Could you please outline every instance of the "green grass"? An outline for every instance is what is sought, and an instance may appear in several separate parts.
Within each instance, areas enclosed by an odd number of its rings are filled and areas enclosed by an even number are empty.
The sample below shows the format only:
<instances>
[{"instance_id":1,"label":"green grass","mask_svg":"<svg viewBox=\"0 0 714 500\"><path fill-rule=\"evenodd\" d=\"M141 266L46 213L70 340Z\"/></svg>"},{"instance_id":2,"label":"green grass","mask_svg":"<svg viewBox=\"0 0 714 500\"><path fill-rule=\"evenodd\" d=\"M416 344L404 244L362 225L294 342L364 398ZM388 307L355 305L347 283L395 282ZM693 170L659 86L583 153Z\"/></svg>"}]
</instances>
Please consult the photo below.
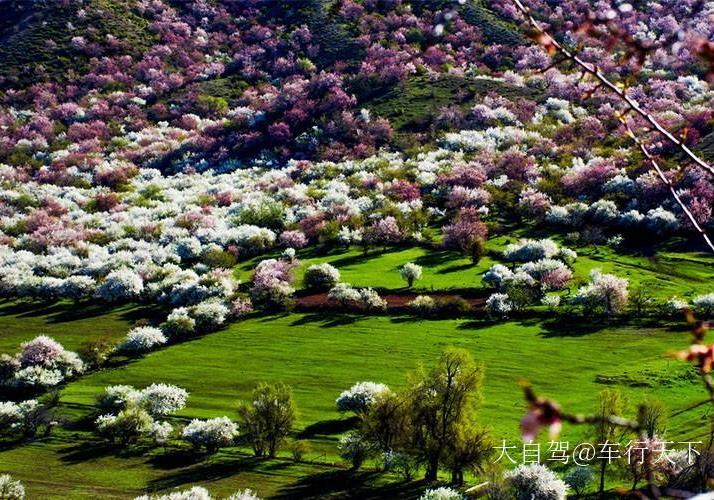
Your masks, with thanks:
<instances>
[{"instance_id":1,"label":"green grass","mask_svg":"<svg viewBox=\"0 0 714 500\"><path fill-rule=\"evenodd\" d=\"M347 429L344 418L333 409L338 393L358 380L380 380L395 388L403 386L406 374L421 363L430 364L445 347L453 345L468 349L486 368L484 399L479 416L480 422L492 428L494 437L518 443L518 420L524 410L517 382L521 376L530 380L541 393L554 397L572 411L588 411L604 380L622 389L631 401L631 413L642 396L651 395L662 399L672 411L703 400L704 391L685 365L665 357L665 352L687 345L687 334L658 328L585 325L554 325L535 321L488 324L466 320L418 321L407 318L303 315L301 314L251 318L219 332L157 351L124 366L93 373L69 385L62 391L61 410L74 421L94 413L94 401L107 384L132 384L140 387L156 381L176 384L190 390L189 404L176 418L227 416L235 417L237 404L260 381L283 381L292 386L299 409L298 435L308 440L312 449L307 458L328 464L337 462L336 443L340 433ZM56 438L0 453L3 468L26 482L31 497L51 497L53 491L67 498L91 497L95 494L129 496L144 488L159 489L197 482L220 494L251 485L263 496L280 495L322 473L319 466L292 465L280 460L256 464L231 449L206 462L176 455L161 459L162 452L127 454L98 447L83 426L57 432ZM693 410L671 419L668 439L700 438L702 412ZM566 428L562 439L574 441L583 437L581 429ZM41 459L55 473L39 476L34 465Z\"/></svg>"},{"instance_id":2,"label":"green grass","mask_svg":"<svg viewBox=\"0 0 714 500\"><path fill-rule=\"evenodd\" d=\"M305 270L311 264L330 263L340 271L342 280L356 286L396 290L406 286L398 271L406 262L415 262L423 267L423 278L415 283L415 290L427 293L431 290L466 289L483 288L482 274L495 263L503 261L498 257L507 244L516 241L526 233L517 232L506 236L498 236L488 242L489 255L483 257L475 266L470 260L454 252L428 249L421 247L372 250L365 256L358 248L321 254L313 249L297 252L301 263L295 273L299 287ZM710 255L669 251L661 252L655 257L621 254L606 246L577 247L578 258L573 265L574 275L571 292L588 280L589 274L594 268L629 279L632 290L642 287L657 299L665 300L675 295L686 298L711 292L714 281L714 260ZM245 283L249 282L253 271L258 262L269 256L261 256L238 264L235 275Z\"/></svg>"},{"instance_id":3,"label":"green grass","mask_svg":"<svg viewBox=\"0 0 714 500\"><path fill-rule=\"evenodd\" d=\"M429 250L421 247L371 250L366 256L358 248L324 255L311 250L299 252L300 265L294 275L301 281L305 270L311 265L327 262L339 269L342 280L355 286L392 289L404 288L406 284L399 275L399 270L406 262L415 262L423 267L423 276L415 285L415 290L442 290L481 287L481 276L494 262L487 256L474 266L469 258L462 257L455 252ZM260 257L240 264L235 272L243 282L248 282L257 263L267 257Z\"/></svg>"},{"instance_id":4,"label":"green grass","mask_svg":"<svg viewBox=\"0 0 714 500\"><path fill-rule=\"evenodd\" d=\"M21 343L40 335L49 335L61 343L66 349L75 350L85 342L102 338L117 341L126 334L128 330L136 320L150 316L149 311L145 308L130 305L112 308L94 304L84 304L60 303L42 306L36 304L7 302L0 304L0 353L15 353Z\"/></svg>"},{"instance_id":5,"label":"green grass","mask_svg":"<svg viewBox=\"0 0 714 500\"><path fill-rule=\"evenodd\" d=\"M536 98L536 93L529 89L517 87L498 81L452 76L448 75L433 80L422 76L411 78L401 85L396 86L380 96L359 105L369 108L375 115L388 118L393 128L398 132L404 133L427 130L440 109L446 106L457 105L465 109L473 105L475 97L484 96L490 92L494 92L512 99L519 97Z\"/></svg>"}]
</instances>

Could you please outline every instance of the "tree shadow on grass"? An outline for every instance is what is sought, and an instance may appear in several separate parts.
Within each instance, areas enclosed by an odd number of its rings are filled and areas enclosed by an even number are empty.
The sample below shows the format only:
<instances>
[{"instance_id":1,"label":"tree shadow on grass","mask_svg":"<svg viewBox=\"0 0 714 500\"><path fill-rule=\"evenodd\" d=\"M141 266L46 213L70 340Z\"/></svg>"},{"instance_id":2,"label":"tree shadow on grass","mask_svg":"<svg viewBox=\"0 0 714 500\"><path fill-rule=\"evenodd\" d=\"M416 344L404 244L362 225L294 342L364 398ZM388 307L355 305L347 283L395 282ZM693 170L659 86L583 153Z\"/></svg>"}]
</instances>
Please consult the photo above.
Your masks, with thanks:
<instances>
[{"instance_id":1,"label":"tree shadow on grass","mask_svg":"<svg viewBox=\"0 0 714 500\"><path fill-rule=\"evenodd\" d=\"M204 483L214 481L235 475L241 471L261 469L260 465L266 460L248 456L244 457L226 459L220 458L213 458L209 461L176 467L177 471L149 482L147 491L157 491L179 487L188 483ZM274 468L286 468L292 466L291 462L286 461L277 463Z\"/></svg>"},{"instance_id":2,"label":"tree shadow on grass","mask_svg":"<svg viewBox=\"0 0 714 500\"><path fill-rule=\"evenodd\" d=\"M354 416L344 419L335 419L319 421L306 427L298 434L298 438L303 439L307 439L312 438L318 435L332 435L341 434L355 428L359 422L359 417Z\"/></svg>"},{"instance_id":3,"label":"tree shadow on grass","mask_svg":"<svg viewBox=\"0 0 714 500\"><path fill-rule=\"evenodd\" d=\"M453 265L439 270L435 273L440 274L447 274L457 272L461 272L477 268L476 265L469 263L467 264Z\"/></svg>"},{"instance_id":4,"label":"tree shadow on grass","mask_svg":"<svg viewBox=\"0 0 714 500\"><path fill-rule=\"evenodd\" d=\"M320 313L307 314L291 322L289 326L299 326L314 323L319 323L323 327L327 328L341 326L345 326L353 324L359 321L361 318L355 315L341 314L332 314L328 312Z\"/></svg>"},{"instance_id":5,"label":"tree shadow on grass","mask_svg":"<svg viewBox=\"0 0 714 500\"><path fill-rule=\"evenodd\" d=\"M62 323L94 318L112 313L122 308L121 319L129 321L136 321L141 319L160 320L165 313L161 308L154 306L115 305L99 303L85 302L74 303L68 302L44 302L22 301L20 302L7 302L0 306L0 316L8 316L12 315L22 318L26 318L46 316L48 323Z\"/></svg>"},{"instance_id":6,"label":"tree shadow on grass","mask_svg":"<svg viewBox=\"0 0 714 500\"><path fill-rule=\"evenodd\" d=\"M114 443L110 443L103 441L90 441L79 444L70 446L59 451L61 461L70 464L79 464L88 461L110 456L125 458L139 457L145 455L151 448L147 445L142 445L126 446Z\"/></svg>"},{"instance_id":7,"label":"tree shadow on grass","mask_svg":"<svg viewBox=\"0 0 714 500\"><path fill-rule=\"evenodd\" d=\"M337 470L314 474L300 478L297 482L284 487L278 491L274 498L283 499L308 498L348 498L371 499L416 498L423 493L425 486L422 482L398 482L378 485L374 483L380 479L381 474L373 471L357 472L346 470Z\"/></svg>"},{"instance_id":8,"label":"tree shadow on grass","mask_svg":"<svg viewBox=\"0 0 714 500\"><path fill-rule=\"evenodd\" d=\"M441 265L453 260L458 255L453 252L444 250L437 250L435 251L431 251L424 255L418 257L414 259L414 263L426 267L433 267Z\"/></svg>"},{"instance_id":9,"label":"tree shadow on grass","mask_svg":"<svg viewBox=\"0 0 714 500\"><path fill-rule=\"evenodd\" d=\"M347 256L331 261L331 264L336 267L345 267L364 263L380 257L386 254L398 252L405 250L405 248L399 247L390 247L392 248L382 249L378 251L371 251L365 254L363 253L360 254Z\"/></svg>"}]
</instances>

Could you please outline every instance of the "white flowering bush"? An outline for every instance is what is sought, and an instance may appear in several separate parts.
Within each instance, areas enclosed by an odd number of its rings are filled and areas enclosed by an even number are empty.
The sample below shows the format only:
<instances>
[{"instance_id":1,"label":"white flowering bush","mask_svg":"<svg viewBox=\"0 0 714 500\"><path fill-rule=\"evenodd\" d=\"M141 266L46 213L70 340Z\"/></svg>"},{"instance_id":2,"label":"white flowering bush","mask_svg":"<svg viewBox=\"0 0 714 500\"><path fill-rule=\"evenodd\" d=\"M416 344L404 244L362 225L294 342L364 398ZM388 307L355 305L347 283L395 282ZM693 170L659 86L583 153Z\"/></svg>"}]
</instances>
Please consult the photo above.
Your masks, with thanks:
<instances>
[{"instance_id":1,"label":"white flowering bush","mask_svg":"<svg viewBox=\"0 0 714 500\"><path fill-rule=\"evenodd\" d=\"M436 302L431 296L425 295L419 295L413 299L406 305L415 313L421 315L429 315L435 312L437 308Z\"/></svg>"},{"instance_id":2,"label":"white flowering bush","mask_svg":"<svg viewBox=\"0 0 714 500\"><path fill-rule=\"evenodd\" d=\"M144 288L143 280L139 274L128 269L122 269L110 272L98 287L96 292L99 297L108 302L128 301L138 299Z\"/></svg>"},{"instance_id":3,"label":"white flowering bush","mask_svg":"<svg viewBox=\"0 0 714 500\"><path fill-rule=\"evenodd\" d=\"M89 276L79 275L70 276L64 280L60 288L60 293L63 297L77 301L92 297L95 293L97 288L97 284L95 280Z\"/></svg>"},{"instance_id":4,"label":"white flowering bush","mask_svg":"<svg viewBox=\"0 0 714 500\"><path fill-rule=\"evenodd\" d=\"M18 480L13 479L9 474L2 474L0 477L0 500L25 500L25 489L22 483Z\"/></svg>"},{"instance_id":5,"label":"white flowering bush","mask_svg":"<svg viewBox=\"0 0 714 500\"><path fill-rule=\"evenodd\" d=\"M230 311L226 305L220 302L214 301L207 301L195 305L189 308L189 313L195 321L196 327L199 332L207 332L215 330L225 324L226 321L230 314Z\"/></svg>"},{"instance_id":6,"label":"white flowering bush","mask_svg":"<svg viewBox=\"0 0 714 500\"><path fill-rule=\"evenodd\" d=\"M714 293L707 294L695 297L692 301L692 306L695 313L705 318L711 318L714 313Z\"/></svg>"},{"instance_id":7,"label":"white flowering bush","mask_svg":"<svg viewBox=\"0 0 714 500\"><path fill-rule=\"evenodd\" d=\"M422 267L414 263L409 262L404 265L400 270L400 275L407 283L410 288L413 286L414 282L421 279L422 273Z\"/></svg>"},{"instance_id":8,"label":"white flowering bush","mask_svg":"<svg viewBox=\"0 0 714 500\"><path fill-rule=\"evenodd\" d=\"M332 301L343 307L369 311L384 311L387 307L387 303L376 291L371 288L356 289L347 283L339 283L328 292L328 300Z\"/></svg>"},{"instance_id":9,"label":"white flowering bush","mask_svg":"<svg viewBox=\"0 0 714 500\"><path fill-rule=\"evenodd\" d=\"M440 488L428 489L419 497L419 500L462 500L465 498L461 493L456 490L452 488L446 487L438 487Z\"/></svg>"},{"instance_id":10,"label":"white flowering bush","mask_svg":"<svg viewBox=\"0 0 714 500\"><path fill-rule=\"evenodd\" d=\"M583 307L585 313L600 313L605 315L609 315L622 313L627 305L629 297L629 293L628 289L629 283L627 279L618 277L610 274L604 274L597 270L593 270L590 274L590 279L588 284L580 288L573 299L574 303Z\"/></svg>"},{"instance_id":11,"label":"white flowering bush","mask_svg":"<svg viewBox=\"0 0 714 500\"><path fill-rule=\"evenodd\" d=\"M115 414L107 414L101 415L95 419L95 429L97 434L101 437L111 442L118 442L124 445L137 442L141 438L150 435L153 429L154 421L147 411L137 406L130 406Z\"/></svg>"},{"instance_id":12,"label":"white flowering bush","mask_svg":"<svg viewBox=\"0 0 714 500\"><path fill-rule=\"evenodd\" d=\"M135 497L135 500L214 500L205 488L199 486L195 486L187 490L171 492L171 493L160 495L144 495Z\"/></svg>"},{"instance_id":13,"label":"white flowering bush","mask_svg":"<svg viewBox=\"0 0 714 500\"><path fill-rule=\"evenodd\" d=\"M656 234L663 235L675 232L679 229L680 224L675 214L661 207L654 208L648 211L644 219L646 227Z\"/></svg>"},{"instance_id":14,"label":"white flowering bush","mask_svg":"<svg viewBox=\"0 0 714 500\"><path fill-rule=\"evenodd\" d=\"M327 263L323 263L321 264L311 265L306 270L304 278L305 284L308 289L323 290L328 290L336 285L340 279L340 273L335 267Z\"/></svg>"},{"instance_id":15,"label":"white flowering bush","mask_svg":"<svg viewBox=\"0 0 714 500\"><path fill-rule=\"evenodd\" d=\"M535 463L527 465L521 465L505 474L505 478L513 490L515 500L565 500L567 493L567 486L553 471L540 464Z\"/></svg>"},{"instance_id":16,"label":"white flowering bush","mask_svg":"<svg viewBox=\"0 0 714 500\"><path fill-rule=\"evenodd\" d=\"M552 310L558 308L561 303L561 296L554 294L545 294L541 300L541 304L547 307Z\"/></svg>"},{"instance_id":17,"label":"white flowering bush","mask_svg":"<svg viewBox=\"0 0 714 500\"><path fill-rule=\"evenodd\" d=\"M37 400L27 400L17 403L10 401L0 401L0 434L13 435L23 435L32 431L34 426L32 419L39 407Z\"/></svg>"},{"instance_id":18,"label":"white flowering bush","mask_svg":"<svg viewBox=\"0 0 714 500\"><path fill-rule=\"evenodd\" d=\"M513 279L514 273L509 268L502 264L496 264L483 274L483 282L497 289L502 289L505 283Z\"/></svg>"},{"instance_id":19,"label":"white flowering bush","mask_svg":"<svg viewBox=\"0 0 714 500\"><path fill-rule=\"evenodd\" d=\"M107 386L104 392L98 399L98 403L102 411L113 413L132 407L138 407L144 409L153 417L157 417L169 415L183 409L186 405L189 394L186 390L175 385L160 383L154 383L141 390L129 385L119 385Z\"/></svg>"},{"instance_id":20,"label":"white flowering bush","mask_svg":"<svg viewBox=\"0 0 714 500\"><path fill-rule=\"evenodd\" d=\"M238 433L238 428L236 424L226 417L221 417L205 420L194 419L183 429L182 438L191 444L197 449L205 448L209 452L215 452L222 447L231 446Z\"/></svg>"},{"instance_id":21,"label":"white flowering bush","mask_svg":"<svg viewBox=\"0 0 714 500\"><path fill-rule=\"evenodd\" d=\"M362 414L367 412L378 396L390 391L389 387L384 384L367 381L356 383L349 389L342 392L336 400L336 405L339 412L352 412L358 414Z\"/></svg>"},{"instance_id":22,"label":"white flowering bush","mask_svg":"<svg viewBox=\"0 0 714 500\"><path fill-rule=\"evenodd\" d=\"M328 299L334 301L343 307L359 303L361 296L359 290L346 283L339 283L331 289L328 294Z\"/></svg>"},{"instance_id":23,"label":"white flowering bush","mask_svg":"<svg viewBox=\"0 0 714 500\"><path fill-rule=\"evenodd\" d=\"M118 345L117 349L121 352L133 354L147 352L166 343L167 339L161 329L154 327L146 326L142 326L131 329L122 342Z\"/></svg>"},{"instance_id":24,"label":"white flowering bush","mask_svg":"<svg viewBox=\"0 0 714 500\"><path fill-rule=\"evenodd\" d=\"M193 335L196 331L196 320L190 315L189 310L185 307L179 307L171 311L162 325L162 330L168 333L172 337L180 338Z\"/></svg>"},{"instance_id":25,"label":"white flowering bush","mask_svg":"<svg viewBox=\"0 0 714 500\"><path fill-rule=\"evenodd\" d=\"M514 309L514 305L507 294L501 293L493 293L488 298L485 305L485 309L490 315L501 318L507 317Z\"/></svg>"},{"instance_id":26,"label":"white flowering bush","mask_svg":"<svg viewBox=\"0 0 714 500\"><path fill-rule=\"evenodd\" d=\"M185 408L188 397L188 392L184 389L174 385L161 383L154 383L142 390L139 396L139 402L143 408L145 408L149 414L155 417L168 415Z\"/></svg>"},{"instance_id":27,"label":"white flowering bush","mask_svg":"<svg viewBox=\"0 0 714 500\"><path fill-rule=\"evenodd\" d=\"M245 489L234 493L225 500L261 500L255 491L250 489Z\"/></svg>"},{"instance_id":28,"label":"white flowering bush","mask_svg":"<svg viewBox=\"0 0 714 500\"><path fill-rule=\"evenodd\" d=\"M387 302L382 298L379 295L376 291L371 288L361 288L360 291L360 303L361 307L368 311L382 311L386 310L387 306Z\"/></svg>"},{"instance_id":29,"label":"white flowering bush","mask_svg":"<svg viewBox=\"0 0 714 500\"><path fill-rule=\"evenodd\" d=\"M666 300L663 306L663 310L664 314L670 317L682 317L685 310L689 309L689 304L686 300L676 296L673 296Z\"/></svg>"},{"instance_id":30,"label":"white flowering bush","mask_svg":"<svg viewBox=\"0 0 714 500\"><path fill-rule=\"evenodd\" d=\"M342 458L351 462L353 469L357 470L361 466L372 451L372 445L360 432L352 431L341 437L338 445L338 449Z\"/></svg>"},{"instance_id":31,"label":"white flowering bush","mask_svg":"<svg viewBox=\"0 0 714 500\"><path fill-rule=\"evenodd\" d=\"M164 422L154 421L148 433L155 445L162 446L166 444L174 430L172 425L168 422Z\"/></svg>"},{"instance_id":32,"label":"white flowering bush","mask_svg":"<svg viewBox=\"0 0 714 500\"><path fill-rule=\"evenodd\" d=\"M507 261L526 262L555 257L560 250L557 244L553 241L549 239L534 240L532 239L523 239L517 243L509 244L503 252L503 256Z\"/></svg>"},{"instance_id":33,"label":"white flowering bush","mask_svg":"<svg viewBox=\"0 0 714 500\"><path fill-rule=\"evenodd\" d=\"M99 406L102 411L113 413L121 410L130 405L137 405L141 398L141 392L134 387L129 385L114 385L106 387L103 394L99 396L98 401Z\"/></svg>"}]
</instances>

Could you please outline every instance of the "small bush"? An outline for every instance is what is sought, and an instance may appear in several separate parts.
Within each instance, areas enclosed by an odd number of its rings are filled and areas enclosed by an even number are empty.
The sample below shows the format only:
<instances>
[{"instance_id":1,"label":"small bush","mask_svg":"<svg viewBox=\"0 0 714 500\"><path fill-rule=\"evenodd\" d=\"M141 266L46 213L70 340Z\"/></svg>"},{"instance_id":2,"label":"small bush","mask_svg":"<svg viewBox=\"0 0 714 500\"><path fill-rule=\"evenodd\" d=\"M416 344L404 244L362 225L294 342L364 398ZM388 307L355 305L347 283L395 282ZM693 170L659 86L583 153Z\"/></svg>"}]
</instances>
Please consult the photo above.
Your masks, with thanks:
<instances>
[{"instance_id":1,"label":"small bush","mask_svg":"<svg viewBox=\"0 0 714 500\"><path fill-rule=\"evenodd\" d=\"M304 279L306 288L313 290L328 290L333 287L339 282L340 274L336 268L327 263L322 263L324 264L312 265L306 270Z\"/></svg>"}]
</instances>

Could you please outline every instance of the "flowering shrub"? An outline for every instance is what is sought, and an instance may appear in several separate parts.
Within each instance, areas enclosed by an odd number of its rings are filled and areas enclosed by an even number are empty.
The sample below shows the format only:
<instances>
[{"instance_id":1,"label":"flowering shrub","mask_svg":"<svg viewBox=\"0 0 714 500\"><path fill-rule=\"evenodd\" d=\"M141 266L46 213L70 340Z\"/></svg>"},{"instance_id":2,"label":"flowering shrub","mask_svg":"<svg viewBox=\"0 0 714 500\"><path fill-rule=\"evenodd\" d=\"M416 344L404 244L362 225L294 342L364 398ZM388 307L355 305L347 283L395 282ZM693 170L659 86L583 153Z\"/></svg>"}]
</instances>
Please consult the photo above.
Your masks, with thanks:
<instances>
[{"instance_id":1,"label":"flowering shrub","mask_svg":"<svg viewBox=\"0 0 714 500\"><path fill-rule=\"evenodd\" d=\"M544 466L539 464L530 464L528 465L521 465L511 471L506 472L505 476L506 480L510 485L514 492L514 497L518 500L566 500L567 485L560 479L551 470Z\"/></svg>"},{"instance_id":2,"label":"flowering shrub","mask_svg":"<svg viewBox=\"0 0 714 500\"><path fill-rule=\"evenodd\" d=\"M178 338L194 334L196 330L196 321L190 314L188 309L184 307L179 307L171 311L167 317L166 321L162 325L162 330L168 333L170 336Z\"/></svg>"},{"instance_id":3,"label":"flowering shrub","mask_svg":"<svg viewBox=\"0 0 714 500\"><path fill-rule=\"evenodd\" d=\"M436 301L432 297L425 295L419 295L407 304L410 309L417 314L427 316L435 312L437 307Z\"/></svg>"},{"instance_id":4,"label":"flowering shrub","mask_svg":"<svg viewBox=\"0 0 714 500\"><path fill-rule=\"evenodd\" d=\"M364 462L370 453L371 451L371 444L363 437L361 433L355 431L351 431L340 438L338 449L342 458L351 462L353 469L357 470Z\"/></svg>"},{"instance_id":5,"label":"flowering shrub","mask_svg":"<svg viewBox=\"0 0 714 500\"><path fill-rule=\"evenodd\" d=\"M295 291L291 284L292 281L291 270L299 264L293 260L289 261L283 260L269 259L260 262L256 268L253 279L253 285L251 291L251 297L253 303L268 309L283 309L288 308L291 304L292 296Z\"/></svg>"},{"instance_id":6,"label":"flowering shrub","mask_svg":"<svg viewBox=\"0 0 714 500\"><path fill-rule=\"evenodd\" d=\"M178 491L163 495L144 495L136 497L134 500L213 500L213 498L205 488L199 486L195 486L191 488L183 491Z\"/></svg>"},{"instance_id":7,"label":"flowering shrub","mask_svg":"<svg viewBox=\"0 0 714 500\"><path fill-rule=\"evenodd\" d=\"M146 409L149 414L155 417L168 415L180 410L185 407L188 396L188 392L181 388L173 385L165 384L152 384L140 392L139 399L139 404Z\"/></svg>"},{"instance_id":8,"label":"flowering shrub","mask_svg":"<svg viewBox=\"0 0 714 500\"><path fill-rule=\"evenodd\" d=\"M359 414L366 413L372 404L379 395L388 392L389 388L383 384L371 382L358 382L349 389L342 392L336 401L338 411L343 412L351 412Z\"/></svg>"},{"instance_id":9,"label":"flowering shrub","mask_svg":"<svg viewBox=\"0 0 714 500\"><path fill-rule=\"evenodd\" d=\"M422 273L422 267L416 264L409 262L404 265L400 270L400 275L407 283L409 288L413 287L414 281L421 279Z\"/></svg>"},{"instance_id":10,"label":"flowering shrub","mask_svg":"<svg viewBox=\"0 0 714 500\"><path fill-rule=\"evenodd\" d=\"M127 269L110 272L98 287L96 292L99 297L108 302L113 302L137 299L142 292L144 288L143 280L138 274Z\"/></svg>"},{"instance_id":11,"label":"flowering shrub","mask_svg":"<svg viewBox=\"0 0 714 500\"><path fill-rule=\"evenodd\" d=\"M20 388L45 389L59 384L65 380L83 372L85 368L84 364L76 353L65 350L63 346L50 337L46 336L39 336L32 340L21 344L21 351L13 358L8 357L4 359L3 365L0 371L0 384Z\"/></svg>"},{"instance_id":12,"label":"flowering shrub","mask_svg":"<svg viewBox=\"0 0 714 500\"><path fill-rule=\"evenodd\" d=\"M110 414L100 415L95 421L95 427L98 435L112 442L118 442L124 445L136 442L140 437L149 435L152 430L154 422L150 415L143 409L138 407L130 406L115 415Z\"/></svg>"},{"instance_id":13,"label":"flowering shrub","mask_svg":"<svg viewBox=\"0 0 714 500\"><path fill-rule=\"evenodd\" d=\"M113 413L127 408L136 407L144 409L153 417L166 416L184 408L188 397L188 392L180 387L168 384L159 384L155 383L141 390L137 390L133 386L123 385L108 386L98 400L101 410Z\"/></svg>"},{"instance_id":14,"label":"flowering shrub","mask_svg":"<svg viewBox=\"0 0 714 500\"><path fill-rule=\"evenodd\" d=\"M590 280L587 285L580 288L573 299L574 303L582 306L586 313L601 313L605 315L610 315L622 313L627 305L629 296L628 286L629 284L628 280L609 274L603 274L598 270L593 270L590 274Z\"/></svg>"},{"instance_id":15,"label":"flowering shrub","mask_svg":"<svg viewBox=\"0 0 714 500\"><path fill-rule=\"evenodd\" d=\"M343 307L352 308L369 311L382 311L386 309L387 305L386 301L379 296L377 292L370 288L357 289L346 283L339 283L328 292L328 299L335 302Z\"/></svg>"},{"instance_id":16,"label":"flowering shrub","mask_svg":"<svg viewBox=\"0 0 714 500\"><path fill-rule=\"evenodd\" d=\"M428 489L419 497L419 500L461 500L465 497L458 491L448 487L438 487L440 488Z\"/></svg>"},{"instance_id":17,"label":"flowering shrub","mask_svg":"<svg viewBox=\"0 0 714 500\"><path fill-rule=\"evenodd\" d=\"M125 338L117 347L118 351L129 353L142 353L147 352L158 346L165 344L167 339L163 332L159 328L144 326L131 329Z\"/></svg>"},{"instance_id":18,"label":"flowering shrub","mask_svg":"<svg viewBox=\"0 0 714 500\"><path fill-rule=\"evenodd\" d=\"M292 230L288 231L281 233L279 238L281 245L287 248L300 249L305 247L308 243L308 239L302 231L296 230Z\"/></svg>"},{"instance_id":19,"label":"flowering shrub","mask_svg":"<svg viewBox=\"0 0 714 500\"><path fill-rule=\"evenodd\" d=\"M495 293L490 295L486 302L485 307L488 313L497 317L505 318L514 310L514 306L507 294L501 293Z\"/></svg>"},{"instance_id":20,"label":"flowering shrub","mask_svg":"<svg viewBox=\"0 0 714 500\"><path fill-rule=\"evenodd\" d=\"M503 253L503 257L507 260L521 262L529 262L544 259L549 259L555 257L559 251L558 245L553 241L549 239L536 240L524 239L517 243L508 245Z\"/></svg>"},{"instance_id":21,"label":"flowering shrub","mask_svg":"<svg viewBox=\"0 0 714 500\"><path fill-rule=\"evenodd\" d=\"M201 332L207 332L212 331L222 326L230 315L230 311L227 306L220 302L216 301L206 301L190 307L188 313L195 322L197 330Z\"/></svg>"},{"instance_id":22,"label":"flowering shrub","mask_svg":"<svg viewBox=\"0 0 714 500\"><path fill-rule=\"evenodd\" d=\"M0 499L7 500L25 500L25 488L21 482L13 479L9 474L2 474L0 477Z\"/></svg>"},{"instance_id":23,"label":"flowering shrub","mask_svg":"<svg viewBox=\"0 0 714 500\"><path fill-rule=\"evenodd\" d=\"M339 282L340 274L336 268L327 263L310 265L305 272L305 284L309 289L324 290L328 290L333 287Z\"/></svg>"},{"instance_id":24,"label":"flowering shrub","mask_svg":"<svg viewBox=\"0 0 714 500\"><path fill-rule=\"evenodd\" d=\"M7 435L14 435L12 434L25 435L31 433L34 429L33 417L39 408L37 400L27 400L18 403L7 401L0 402L0 433Z\"/></svg>"},{"instance_id":25,"label":"flowering shrub","mask_svg":"<svg viewBox=\"0 0 714 500\"><path fill-rule=\"evenodd\" d=\"M707 294L695 297L692 301L693 310L700 316L706 318L710 318L714 313L714 293Z\"/></svg>"},{"instance_id":26,"label":"flowering shrub","mask_svg":"<svg viewBox=\"0 0 714 500\"><path fill-rule=\"evenodd\" d=\"M221 417L205 420L194 419L183 429L182 438L191 444L197 449L204 448L210 453L214 453L223 447L232 445L235 438L238 434L238 426L226 417Z\"/></svg>"}]
</instances>

